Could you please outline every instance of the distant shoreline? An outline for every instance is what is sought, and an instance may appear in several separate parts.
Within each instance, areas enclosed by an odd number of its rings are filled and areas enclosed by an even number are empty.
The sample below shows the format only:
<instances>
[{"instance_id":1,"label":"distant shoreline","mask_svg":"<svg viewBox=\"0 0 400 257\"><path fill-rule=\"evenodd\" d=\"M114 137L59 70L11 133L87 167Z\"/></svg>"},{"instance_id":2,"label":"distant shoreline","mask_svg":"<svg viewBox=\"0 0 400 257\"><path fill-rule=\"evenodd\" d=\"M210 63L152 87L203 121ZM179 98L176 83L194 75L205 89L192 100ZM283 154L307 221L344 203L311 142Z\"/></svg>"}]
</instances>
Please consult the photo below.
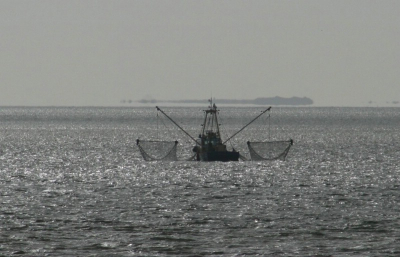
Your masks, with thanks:
<instances>
[{"instance_id":1,"label":"distant shoreline","mask_svg":"<svg viewBox=\"0 0 400 257\"><path fill-rule=\"evenodd\" d=\"M307 97L297 97L285 98L277 96L275 97L270 97L250 99L218 99L216 104L226 104L249 105L297 105L295 106L302 105L313 105L313 100ZM202 99L204 100L165 100L147 99L143 99L137 102L144 104L167 103L174 103L197 104L202 104L207 103L208 100Z\"/></svg>"}]
</instances>

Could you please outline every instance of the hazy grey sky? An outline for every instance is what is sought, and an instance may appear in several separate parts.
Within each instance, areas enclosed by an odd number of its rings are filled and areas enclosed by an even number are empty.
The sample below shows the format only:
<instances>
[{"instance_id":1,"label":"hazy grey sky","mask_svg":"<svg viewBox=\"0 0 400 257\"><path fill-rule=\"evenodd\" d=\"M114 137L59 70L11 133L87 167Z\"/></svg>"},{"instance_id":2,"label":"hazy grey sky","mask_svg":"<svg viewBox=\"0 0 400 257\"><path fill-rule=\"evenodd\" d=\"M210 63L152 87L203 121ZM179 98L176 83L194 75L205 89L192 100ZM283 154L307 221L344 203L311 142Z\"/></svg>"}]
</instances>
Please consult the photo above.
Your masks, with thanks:
<instances>
[{"instance_id":1,"label":"hazy grey sky","mask_svg":"<svg viewBox=\"0 0 400 257\"><path fill-rule=\"evenodd\" d=\"M370 100L376 105L386 105L400 99L400 1L377 0L292 1L276 0L230 1L150 0L139 1L101 0L44 0L36 1L0 0L0 105L69 105L73 106L92 105L121 105L121 100L138 100L150 96L157 99L206 99L210 97L232 99L280 96L284 97L305 96L312 98L317 106L366 106Z\"/></svg>"}]
</instances>

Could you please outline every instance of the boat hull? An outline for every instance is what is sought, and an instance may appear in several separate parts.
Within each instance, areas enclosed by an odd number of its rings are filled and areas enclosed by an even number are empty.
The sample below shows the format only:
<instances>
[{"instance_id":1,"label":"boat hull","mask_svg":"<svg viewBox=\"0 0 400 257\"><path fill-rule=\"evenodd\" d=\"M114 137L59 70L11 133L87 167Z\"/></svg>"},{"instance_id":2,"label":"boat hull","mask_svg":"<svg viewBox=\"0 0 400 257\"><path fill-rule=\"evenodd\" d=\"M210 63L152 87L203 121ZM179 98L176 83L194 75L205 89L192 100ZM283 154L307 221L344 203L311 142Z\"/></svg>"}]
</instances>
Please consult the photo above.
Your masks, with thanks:
<instances>
[{"instance_id":1,"label":"boat hull","mask_svg":"<svg viewBox=\"0 0 400 257\"><path fill-rule=\"evenodd\" d=\"M208 162L217 161L225 162L234 161L239 161L239 152L234 152L226 151L220 152L214 151L216 152L204 152L200 154L200 160L203 161L210 161Z\"/></svg>"}]
</instances>

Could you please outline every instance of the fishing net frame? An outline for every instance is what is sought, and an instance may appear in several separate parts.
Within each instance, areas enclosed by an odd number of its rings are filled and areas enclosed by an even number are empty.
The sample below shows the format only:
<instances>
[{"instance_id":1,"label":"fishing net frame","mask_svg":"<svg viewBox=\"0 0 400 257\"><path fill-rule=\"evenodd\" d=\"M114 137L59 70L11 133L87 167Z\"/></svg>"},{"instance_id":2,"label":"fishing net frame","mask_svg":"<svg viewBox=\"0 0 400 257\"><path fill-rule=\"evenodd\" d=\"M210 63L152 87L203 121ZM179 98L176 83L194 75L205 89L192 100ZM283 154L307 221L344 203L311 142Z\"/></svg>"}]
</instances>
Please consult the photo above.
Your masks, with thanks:
<instances>
[{"instance_id":1,"label":"fishing net frame","mask_svg":"<svg viewBox=\"0 0 400 257\"><path fill-rule=\"evenodd\" d=\"M293 144L293 140L291 139L287 141L275 141L253 142L247 141L248 148L250 153L251 160L254 161L277 160L285 160L288 153L290 149Z\"/></svg>"},{"instance_id":2,"label":"fishing net frame","mask_svg":"<svg viewBox=\"0 0 400 257\"><path fill-rule=\"evenodd\" d=\"M146 161L177 161L177 149L178 141L169 141L147 140L141 140L137 139L137 145L142 156ZM158 151L160 156L155 156L151 154L155 154L154 153L156 149ZM150 153L151 150L153 153Z\"/></svg>"},{"instance_id":3,"label":"fishing net frame","mask_svg":"<svg viewBox=\"0 0 400 257\"><path fill-rule=\"evenodd\" d=\"M137 145L142 156L145 161L180 161L177 156L178 141L169 141L147 140L141 140L137 139ZM195 161L197 153L195 153L187 158L181 161ZM163 154L159 156L154 156L155 149L156 147L159 152L163 152ZM174 145L171 147L165 147L169 145ZM153 145L153 147L147 146L149 145Z\"/></svg>"}]
</instances>

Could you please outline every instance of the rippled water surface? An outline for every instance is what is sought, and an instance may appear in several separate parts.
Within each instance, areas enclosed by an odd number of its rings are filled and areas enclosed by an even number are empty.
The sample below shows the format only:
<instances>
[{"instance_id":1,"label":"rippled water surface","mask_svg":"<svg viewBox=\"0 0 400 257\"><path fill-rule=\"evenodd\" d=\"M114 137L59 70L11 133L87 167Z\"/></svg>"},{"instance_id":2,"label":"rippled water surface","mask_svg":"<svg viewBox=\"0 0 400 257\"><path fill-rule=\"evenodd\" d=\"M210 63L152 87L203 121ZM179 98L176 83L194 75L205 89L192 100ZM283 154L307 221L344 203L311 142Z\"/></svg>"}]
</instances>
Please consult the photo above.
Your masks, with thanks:
<instances>
[{"instance_id":1,"label":"rippled water surface","mask_svg":"<svg viewBox=\"0 0 400 257\"><path fill-rule=\"evenodd\" d=\"M263 162L211 163L179 161L175 162L143 162L135 143L136 138L147 139L163 138L180 142L179 156L188 157L192 146L189 139L164 120L156 118L155 108L11 108L1 107L0 113L0 256L283 256L400 256L400 108L275 108L271 114L271 123L265 117L231 142L243 154L247 154L244 142L257 137L275 140L292 138L295 143L285 161ZM221 108L221 121L225 137L238 130L260 112L263 108ZM202 108L186 107L164 109L195 137L199 133L202 120Z\"/></svg>"}]
</instances>

